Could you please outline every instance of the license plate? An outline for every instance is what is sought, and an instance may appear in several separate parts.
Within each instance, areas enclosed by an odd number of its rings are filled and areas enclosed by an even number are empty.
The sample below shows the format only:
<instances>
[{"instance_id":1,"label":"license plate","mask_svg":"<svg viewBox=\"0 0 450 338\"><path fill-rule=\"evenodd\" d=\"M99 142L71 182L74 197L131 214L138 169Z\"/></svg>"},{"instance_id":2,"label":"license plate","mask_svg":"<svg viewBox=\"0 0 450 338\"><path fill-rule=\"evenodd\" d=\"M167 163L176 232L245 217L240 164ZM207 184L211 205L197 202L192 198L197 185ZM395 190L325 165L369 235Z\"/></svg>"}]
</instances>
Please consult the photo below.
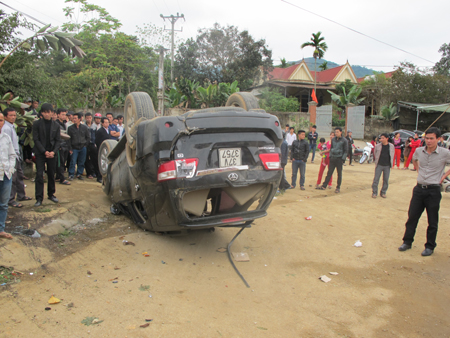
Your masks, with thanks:
<instances>
[{"instance_id":1,"label":"license plate","mask_svg":"<svg viewBox=\"0 0 450 338\"><path fill-rule=\"evenodd\" d=\"M226 148L222 149L219 149L219 166L221 167L240 166L241 164L241 149L239 148Z\"/></svg>"}]
</instances>

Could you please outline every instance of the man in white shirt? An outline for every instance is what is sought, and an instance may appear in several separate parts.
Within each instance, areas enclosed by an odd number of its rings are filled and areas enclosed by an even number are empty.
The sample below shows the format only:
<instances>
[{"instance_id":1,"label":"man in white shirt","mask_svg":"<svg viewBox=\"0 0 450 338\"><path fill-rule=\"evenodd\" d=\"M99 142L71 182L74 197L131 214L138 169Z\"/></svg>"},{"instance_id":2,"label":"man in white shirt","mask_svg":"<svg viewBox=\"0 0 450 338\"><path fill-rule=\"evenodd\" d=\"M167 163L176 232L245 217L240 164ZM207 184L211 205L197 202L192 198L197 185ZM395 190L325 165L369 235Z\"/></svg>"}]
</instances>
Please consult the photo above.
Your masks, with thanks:
<instances>
[{"instance_id":1,"label":"man in white shirt","mask_svg":"<svg viewBox=\"0 0 450 338\"><path fill-rule=\"evenodd\" d=\"M16 120L17 114L14 108L7 108L3 111L4 115L5 123L3 127L3 133L7 134L11 139L16 155L15 173L12 178L12 184L10 197L9 202L9 206L20 208L24 206L15 200L16 196L18 201L27 201L33 198L26 196L25 190L25 186L23 180L24 176L21 165L21 161L20 150L18 141L18 137L15 130L14 124Z\"/></svg>"},{"instance_id":2,"label":"man in white shirt","mask_svg":"<svg viewBox=\"0 0 450 338\"><path fill-rule=\"evenodd\" d=\"M292 144L297 138L294 132L294 127L290 127L289 130L289 134L286 135L286 140L288 144L289 154L289 159L291 152Z\"/></svg>"},{"instance_id":3,"label":"man in white shirt","mask_svg":"<svg viewBox=\"0 0 450 338\"><path fill-rule=\"evenodd\" d=\"M2 131L5 121L3 114L0 112L0 238L5 239L11 239L13 238L11 234L5 232L5 222L7 217L8 205L12 182L12 177L15 171L16 155L11 139L7 134Z\"/></svg>"},{"instance_id":4,"label":"man in white shirt","mask_svg":"<svg viewBox=\"0 0 450 338\"><path fill-rule=\"evenodd\" d=\"M121 115L119 115L117 116L118 122L117 126L120 132L120 137L122 137L124 133L124 128L123 123L124 117Z\"/></svg>"}]
</instances>

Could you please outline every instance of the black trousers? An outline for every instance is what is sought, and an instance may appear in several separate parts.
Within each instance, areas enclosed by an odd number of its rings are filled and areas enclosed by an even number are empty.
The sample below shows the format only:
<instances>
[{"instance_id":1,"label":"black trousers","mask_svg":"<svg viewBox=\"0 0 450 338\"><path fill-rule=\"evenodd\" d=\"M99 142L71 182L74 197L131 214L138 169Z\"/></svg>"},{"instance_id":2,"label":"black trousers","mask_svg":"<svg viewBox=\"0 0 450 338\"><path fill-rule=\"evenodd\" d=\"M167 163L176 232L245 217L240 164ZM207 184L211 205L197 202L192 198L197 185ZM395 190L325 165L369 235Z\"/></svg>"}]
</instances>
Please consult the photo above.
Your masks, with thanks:
<instances>
[{"instance_id":1,"label":"black trousers","mask_svg":"<svg viewBox=\"0 0 450 338\"><path fill-rule=\"evenodd\" d=\"M45 169L45 164L47 164L47 178L48 176L47 193L48 197L54 196L55 190L55 179L56 163L57 159L56 157L52 158L46 158L44 154L36 154L36 170L37 170L35 182L35 194L36 200L43 200L44 182L43 177Z\"/></svg>"},{"instance_id":2,"label":"black trousers","mask_svg":"<svg viewBox=\"0 0 450 338\"><path fill-rule=\"evenodd\" d=\"M322 186L326 188L328 184L331 179L335 169L337 169L337 173L338 177L337 184L336 188L339 190L342 182L342 173L343 163L342 158L330 158L327 175L325 180Z\"/></svg>"},{"instance_id":3,"label":"black trousers","mask_svg":"<svg viewBox=\"0 0 450 338\"><path fill-rule=\"evenodd\" d=\"M91 143L87 149L87 155L85 165L87 176L93 176L95 175L97 177L101 176L99 172L98 161L98 153L96 145Z\"/></svg>"},{"instance_id":4,"label":"black trousers","mask_svg":"<svg viewBox=\"0 0 450 338\"><path fill-rule=\"evenodd\" d=\"M352 149L349 149L348 153L349 161L350 166L352 163L352 158L353 156Z\"/></svg>"},{"instance_id":5,"label":"black trousers","mask_svg":"<svg viewBox=\"0 0 450 338\"><path fill-rule=\"evenodd\" d=\"M291 186L287 180L286 181L285 170L286 163L282 163L281 166L283 169L283 175L279 185L279 189L283 190L287 189Z\"/></svg>"},{"instance_id":6,"label":"black trousers","mask_svg":"<svg viewBox=\"0 0 450 338\"><path fill-rule=\"evenodd\" d=\"M441 194L440 187L435 187L424 189L415 185L408 212L408 219L405 225L406 227L405 233L403 239L404 244L412 245L418 222L425 208L426 209L428 221L427 236L427 241L424 247L433 250L436 246L436 239L438 227L440 202L441 198Z\"/></svg>"},{"instance_id":7,"label":"black trousers","mask_svg":"<svg viewBox=\"0 0 450 338\"><path fill-rule=\"evenodd\" d=\"M57 167L56 172L56 179L58 179L61 183L65 181L64 173L65 171L65 164L67 160L67 158L69 154L69 150L61 148L58 153L57 155L58 155L56 166Z\"/></svg>"}]
</instances>

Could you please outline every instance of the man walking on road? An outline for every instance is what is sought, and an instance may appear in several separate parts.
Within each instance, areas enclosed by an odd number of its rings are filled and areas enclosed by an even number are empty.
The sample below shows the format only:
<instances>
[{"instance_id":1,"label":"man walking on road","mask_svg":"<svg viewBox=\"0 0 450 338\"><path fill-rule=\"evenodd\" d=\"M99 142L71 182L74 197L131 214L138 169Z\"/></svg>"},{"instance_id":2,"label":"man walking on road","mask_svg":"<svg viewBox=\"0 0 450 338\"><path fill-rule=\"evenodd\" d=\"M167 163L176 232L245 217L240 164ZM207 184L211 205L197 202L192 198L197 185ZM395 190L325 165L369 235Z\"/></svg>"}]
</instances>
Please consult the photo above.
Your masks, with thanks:
<instances>
[{"instance_id":1,"label":"man walking on road","mask_svg":"<svg viewBox=\"0 0 450 338\"><path fill-rule=\"evenodd\" d=\"M316 131L316 125L313 125L311 130L308 134L309 146L309 150L312 151L312 158L311 163L314 163L315 154L317 146L318 134Z\"/></svg>"},{"instance_id":2,"label":"man walking on road","mask_svg":"<svg viewBox=\"0 0 450 338\"><path fill-rule=\"evenodd\" d=\"M55 181L56 159L55 155L60 147L60 128L57 122L53 121L51 117L53 109L52 105L48 103L44 103L41 107L40 114L43 117L33 123L33 139L35 144L34 149L36 160L36 171L35 188L36 200L35 207L42 206L44 183L43 178L46 164L47 170L48 185L47 187L48 197L52 202L57 203L59 202L55 195Z\"/></svg>"},{"instance_id":3,"label":"man walking on road","mask_svg":"<svg viewBox=\"0 0 450 338\"><path fill-rule=\"evenodd\" d=\"M329 158L330 158L327 175L325 180L319 190L325 190L328 184L331 179L335 169L337 169L338 178L335 193L340 193L340 188L342 181L342 173L343 163L346 159L348 150L348 144L346 139L342 135L342 129L339 127L335 127L335 136L331 142L331 149L319 153L322 154L326 153L330 153Z\"/></svg>"},{"instance_id":4,"label":"man walking on road","mask_svg":"<svg viewBox=\"0 0 450 338\"><path fill-rule=\"evenodd\" d=\"M427 240L425 246L425 250L420 254L423 256L428 256L432 255L436 246L436 239L438 227L440 202L441 200L441 185L444 179L450 174L450 169L445 173L445 166L450 163L450 150L436 146L441 133L438 128L432 127L426 131L425 136L426 147L418 147L413 156L413 164L418 173L417 184L413 189L413 193L408 212L408 219L405 225L406 229L403 239L403 244L399 247L399 251L405 251L411 248L418 222L425 208L428 216Z\"/></svg>"},{"instance_id":5,"label":"man walking on road","mask_svg":"<svg viewBox=\"0 0 450 338\"><path fill-rule=\"evenodd\" d=\"M305 180L306 164L309 153L309 145L305 138L305 130L298 130L298 140L293 141L292 146L291 152L292 168L292 188L295 188L296 184L297 174L298 170L300 170L300 189L305 190L304 184Z\"/></svg>"},{"instance_id":6,"label":"man walking on road","mask_svg":"<svg viewBox=\"0 0 450 338\"><path fill-rule=\"evenodd\" d=\"M380 193L381 198L386 198L386 192L388 188L390 172L390 170L393 166L393 162L395 153L395 148L393 144L389 142L389 135L386 133L382 133L380 137L381 143L378 143L375 147L375 175L373 180L372 189L372 197L375 198L377 197L378 186L381 175L383 172L383 184Z\"/></svg>"}]
</instances>

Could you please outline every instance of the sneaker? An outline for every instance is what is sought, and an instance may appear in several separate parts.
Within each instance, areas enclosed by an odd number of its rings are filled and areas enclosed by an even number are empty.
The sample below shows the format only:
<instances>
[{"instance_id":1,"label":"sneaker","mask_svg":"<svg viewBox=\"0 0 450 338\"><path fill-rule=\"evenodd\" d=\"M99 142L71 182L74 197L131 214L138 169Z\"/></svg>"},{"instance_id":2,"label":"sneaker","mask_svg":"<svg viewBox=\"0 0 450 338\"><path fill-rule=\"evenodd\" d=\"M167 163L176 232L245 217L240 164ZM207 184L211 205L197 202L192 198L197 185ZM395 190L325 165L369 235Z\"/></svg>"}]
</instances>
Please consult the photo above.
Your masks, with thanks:
<instances>
[{"instance_id":1,"label":"sneaker","mask_svg":"<svg viewBox=\"0 0 450 338\"><path fill-rule=\"evenodd\" d=\"M303 186L300 187L301 190L305 190L305 187Z\"/></svg>"},{"instance_id":2,"label":"sneaker","mask_svg":"<svg viewBox=\"0 0 450 338\"><path fill-rule=\"evenodd\" d=\"M80 175L75 176L78 178L76 179L83 180L83 177Z\"/></svg>"},{"instance_id":3,"label":"sneaker","mask_svg":"<svg viewBox=\"0 0 450 338\"><path fill-rule=\"evenodd\" d=\"M377 195L376 194L372 194L372 198L377 198Z\"/></svg>"},{"instance_id":4,"label":"sneaker","mask_svg":"<svg viewBox=\"0 0 450 338\"><path fill-rule=\"evenodd\" d=\"M340 188L336 188L335 191L335 193L340 193Z\"/></svg>"},{"instance_id":5,"label":"sneaker","mask_svg":"<svg viewBox=\"0 0 450 338\"><path fill-rule=\"evenodd\" d=\"M69 176L69 180L72 181L73 181L74 177L75 176Z\"/></svg>"}]
</instances>

